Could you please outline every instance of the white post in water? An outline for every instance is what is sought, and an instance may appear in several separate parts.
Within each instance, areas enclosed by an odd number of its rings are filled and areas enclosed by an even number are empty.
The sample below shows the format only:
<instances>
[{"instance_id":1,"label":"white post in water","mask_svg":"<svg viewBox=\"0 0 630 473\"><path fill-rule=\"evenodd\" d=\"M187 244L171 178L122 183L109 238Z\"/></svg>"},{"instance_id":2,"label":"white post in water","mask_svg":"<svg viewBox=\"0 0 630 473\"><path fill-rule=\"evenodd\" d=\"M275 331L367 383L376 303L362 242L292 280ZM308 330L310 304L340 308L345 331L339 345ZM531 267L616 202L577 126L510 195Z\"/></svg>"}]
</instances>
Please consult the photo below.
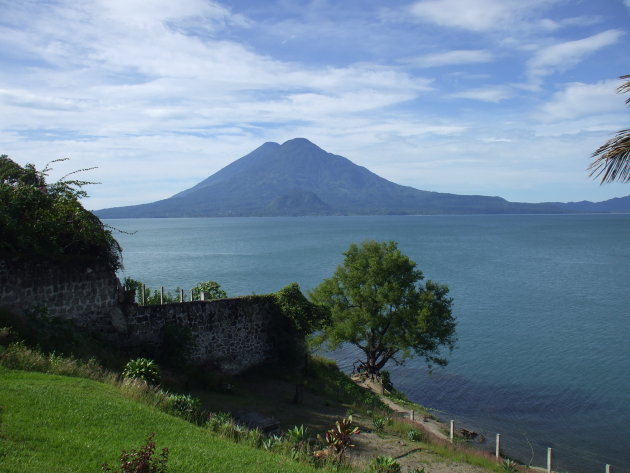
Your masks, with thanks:
<instances>
[{"instance_id":1,"label":"white post in water","mask_svg":"<svg viewBox=\"0 0 630 473\"><path fill-rule=\"evenodd\" d=\"M547 453L547 473L552 473L552 448L548 448Z\"/></svg>"},{"instance_id":2,"label":"white post in water","mask_svg":"<svg viewBox=\"0 0 630 473\"><path fill-rule=\"evenodd\" d=\"M184 290L182 289L180 289L180 303L183 303L184 301Z\"/></svg>"},{"instance_id":3,"label":"white post in water","mask_svg":"<svg viewBox=\"0 0 630 473\"><path fill-rule=\"evenodd\" d=\"M164 289L162 285L160 293L160 303L162 306L164 299Z\"/></svg>"},{"instance_id":4,"label":"white post in water","mask_svg":"<svg viewBox=\"0 0 630 473\"><path fill-rule=\"evenodd\" d=\"M450 420L450 438L451 444L454 440L454 420Z\"/></svg>"},{"instance_id":5,"label":"white post in water","mask_svg":"<svg viewBox=\"0 0 630 473\"><path fill-rule=\"evenodd\" d=\"M495 455L498 461L500 458L500 437L501 437L499 433L497 433L496 436L496 446Z\"/></svg>"},{"instance_id":6,"label":"white post in water","mask_svg":"<svg viewBox=\"0 0 630 473\"><path fill-rule=\"evenodd\" d=\"M143 305L145 305L145 288L146 290L145 284L142 284L141 303Z\"/></svg>"},{"instance_id":7,"label":"white post in water","mask_svg":"<svg viewBox=\"0 0 630 473\"><path fill-rule=\"evenodd\" d=\"M610 464L606 464L605 469L605 473L612 473L612 469Z\"/></svg>"}]
</instances>

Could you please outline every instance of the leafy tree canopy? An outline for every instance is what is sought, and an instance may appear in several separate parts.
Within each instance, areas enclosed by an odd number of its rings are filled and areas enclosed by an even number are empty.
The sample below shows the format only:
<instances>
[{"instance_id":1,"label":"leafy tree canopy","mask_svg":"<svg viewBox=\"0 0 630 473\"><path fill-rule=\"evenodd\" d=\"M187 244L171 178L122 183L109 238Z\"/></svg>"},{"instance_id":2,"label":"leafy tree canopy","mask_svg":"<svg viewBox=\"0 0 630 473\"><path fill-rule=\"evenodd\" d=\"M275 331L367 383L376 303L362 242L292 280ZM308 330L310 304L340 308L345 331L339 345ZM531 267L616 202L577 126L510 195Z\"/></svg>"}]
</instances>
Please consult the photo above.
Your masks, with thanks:
<instances>
[{"instance_id":1,"label":"leafy tree canopy","mask_svg":"<svg viewBox=\"0 0 630 473\"><path fill-rule=\"evenodd\" d=\"M326 308L312 303L303 295L298 284L293 282L274 294L275 300L283 315L289 318L299 334L305 336L321 329L328 320L329 313Z\"/></svg>"},{"instance_id":2,"label":"leafy tree canopy","mask_svg":"<svg viewBox=\"0 0 630 473\"><path fill-rule=\"evenodd\" d=\"M0 255L17 256L34 259L93 262L115 270L122 266L121 249L111 233L96 216L82 206L79 200L88 194L81 188L89 182L64 178L52 184L45 183L49 166L40 172L30 163L23 167L13 161L6 155L0 155Z\"/></svg>"},{"instance_id":3,"label":"leafy tree canopy","mask_svg":"<svg viewBox=\"0 0 630 473\"><path fill-rule=\"evenodd\" d=\"M413 355L425 358L426 362L444 365L448 362L440 354L442 346L452 350L455 342L455 329L456 323L451 310L452 299L448 297L447 286L428 281L422 285L423 273L416 268L416 263L400 252L396 242L383 242L367 241L358 246L353 243L346 252L343 264L338 267L332 277L325 280L310 293L311 301L330 308L331 322L322 331L322 339L332 350L345 342L355 345L363 352L362 368L370 375L378 374L390 359L398 364Z\"/></svg>"},{"instance_id":4,"label":"leafy tree canopy","mask_svg":"<svg viewBox=\"0 0 630 473\"><path fill-rule=\"evenodd\" d=\"M193 295L193 299L198 300L200 299L200 293L203 292L205 300L210 300L223 299L228 297L227 293L221 288L219 283L215 281L207 281L198 283L192 290Z\"/></svg>"}]
</instances>

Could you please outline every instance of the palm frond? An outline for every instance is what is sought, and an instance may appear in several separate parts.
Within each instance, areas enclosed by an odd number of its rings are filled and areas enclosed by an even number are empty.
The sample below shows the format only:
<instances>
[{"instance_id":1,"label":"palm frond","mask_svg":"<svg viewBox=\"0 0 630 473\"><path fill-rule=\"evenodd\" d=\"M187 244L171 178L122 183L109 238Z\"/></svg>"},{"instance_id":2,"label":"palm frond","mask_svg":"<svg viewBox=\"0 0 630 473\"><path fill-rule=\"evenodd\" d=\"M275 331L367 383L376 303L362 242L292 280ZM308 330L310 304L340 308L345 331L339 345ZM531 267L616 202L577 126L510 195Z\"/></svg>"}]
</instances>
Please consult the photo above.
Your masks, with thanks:
<instances>
[{"instance_id":1,"label":"palm frond","mask_svg":"<svg viewBox=\"0 0 630 473\"><path fill-rule=\"evenodd\" d=\"M620 131L612 138L594 152L592 156L596 158L594 162L589 167L591 177L599 178L601 176L601 184L615 182L630 182L630 129L626 129Z\"/></svg>"}]
</instances>

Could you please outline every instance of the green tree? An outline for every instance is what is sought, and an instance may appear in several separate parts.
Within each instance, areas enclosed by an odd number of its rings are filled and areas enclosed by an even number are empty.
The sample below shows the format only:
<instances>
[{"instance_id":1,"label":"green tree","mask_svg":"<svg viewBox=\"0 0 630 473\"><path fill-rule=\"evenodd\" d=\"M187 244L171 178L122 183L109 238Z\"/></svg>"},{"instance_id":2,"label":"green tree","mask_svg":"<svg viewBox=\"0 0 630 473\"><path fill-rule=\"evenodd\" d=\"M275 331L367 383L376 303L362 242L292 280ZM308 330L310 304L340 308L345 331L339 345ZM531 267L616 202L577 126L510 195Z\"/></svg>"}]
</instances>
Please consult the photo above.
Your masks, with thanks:
<instances>
[{"instance_id":1,"label":"green tree","mask_svg":"<svg viewBox=\"0 0 630 473\"><path fill-rule=\"evenodd\" d=\"M592 157L596 158L593 163L589 166L590 176L598 177L601 176L601 184L615 182L630 182L630 129L625 129L620 131L612 138L594 152ZM630 75L624 75L619 78L627 81L617 88L618 93L630 92ZM627 98L625 103L630 105L630 98Z\"/></svg>"},{"instance_id":2,"label":"green tree","mask_svg":"<svg viewBox=\"0 0 630 473\"><path fill-rule=\"evenodd\" d=\"M358 347L363 353L362 367L370 375L376 375L390 361L400 364L413 355L424 357L428 364L446 365L447 361L441 355L441 347L453 348L455 341L454 335L456 323L451 311L452 299L448 297L448 287L428 280L423 286L423 273L416 269L416 263L400 252L396 242L383 242L367 241L358 246L353 243L346 252L343 264L338 267L332 277L325 280L310 293L311 301L330 308L331 322L323 330L321 340L333 349L346 342Z\"/></svg>"},{"instance_id":3,"label":"green tree","mask_svg":"<svg viewBox=\"0 0 630 473\"><path fill-rule=\"evenodd\" d=\"M192 290L194 300L200 300L200 293L203 292L205 300L223 299L228 297L226 292L220 288L220 284L215 281L207 281L198 283Z\"/></svg>"}]
</instances>

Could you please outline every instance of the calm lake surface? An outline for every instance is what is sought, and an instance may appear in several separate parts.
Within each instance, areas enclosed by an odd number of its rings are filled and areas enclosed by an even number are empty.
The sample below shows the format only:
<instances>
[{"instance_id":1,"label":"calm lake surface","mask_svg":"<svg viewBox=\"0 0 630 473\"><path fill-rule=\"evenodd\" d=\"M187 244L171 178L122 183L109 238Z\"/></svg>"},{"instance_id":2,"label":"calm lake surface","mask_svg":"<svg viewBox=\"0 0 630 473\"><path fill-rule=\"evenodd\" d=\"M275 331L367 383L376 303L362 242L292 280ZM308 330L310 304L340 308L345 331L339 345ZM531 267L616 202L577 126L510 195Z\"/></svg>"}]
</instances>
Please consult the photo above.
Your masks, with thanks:
<instances>
[{"instance_id":1,"label":"calm lake surface","mask_svg":"<svg viewBox=\"0 0 630 473\"><path fill-rule=\"evenodd\" d=\"M449 285L458 322L458 343L446 368L438 368L430 375L423 363L411 361L405 367L390 366L394 384L411 399L435 410L438 417L484 434L492 449L496 432L501 434L504 451L527 464L534 453L533 465L545 465L547 446L554 449L554 470L577 472L604 472L604 464L612 464L615 472L630 473L630 215L509 215L501 216L409 216L261 218L150 219L105 220L110 225L133 234L116 234L123 250L125 268L121 275L141 280L151 287L190 288L200 281L217 280L230 296L272 292L296 280L305 292L331 276L350 244L368 239L397 241L401 250L416 262L427 278ZM346 372L358 356L350 348L331 354Z\"/></svg>"}]
</instances>

